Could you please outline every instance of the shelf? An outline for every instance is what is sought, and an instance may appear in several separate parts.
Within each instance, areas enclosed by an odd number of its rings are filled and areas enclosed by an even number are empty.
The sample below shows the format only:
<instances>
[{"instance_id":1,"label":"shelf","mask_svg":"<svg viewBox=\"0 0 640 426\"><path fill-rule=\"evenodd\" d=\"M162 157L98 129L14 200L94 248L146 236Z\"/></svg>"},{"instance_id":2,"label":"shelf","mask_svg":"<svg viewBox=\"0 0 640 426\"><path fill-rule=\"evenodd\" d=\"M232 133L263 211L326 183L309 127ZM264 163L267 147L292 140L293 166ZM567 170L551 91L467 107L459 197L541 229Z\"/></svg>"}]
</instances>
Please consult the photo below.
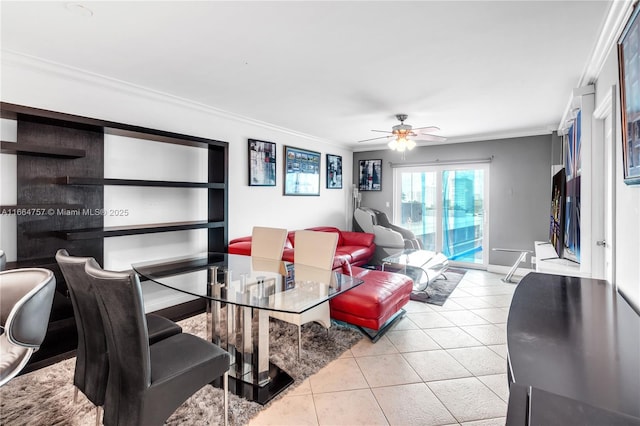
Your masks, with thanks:
<instances>
[{"instance_id":1,"label":"shelf","mask_svg":"<svg viewBox=\"0 0 640 426\"><path fill-rule=\"evenodd\" d=\"M167 277L187 272L207 269L212 262L222 262L226 260L226 254L214 253L210 253L206 256L195 256L188 258L180 258L162 263L151 263L147 266L137 266L132 269L137 273L141 273L140 278L148 279L147 276L151 276L155 279L162 277Z\"/></svg>"},{"instance_id":2,"label":"shelf","mask_svg":"<svg viewBox=\"0 0 640 426\"><path fill-rule=\"evenodd\" d=\"M68 176L55 178L54 183L62 185L99 185L134 186L157 187L173 187L196 188L221 189L225 189L225 184L221 183L194 182L174 181L161 181L147 180L106 178L102 179Z\"/></svg>"},{"instance_id":3,"label":"shelf","mask_svg":"<svg viewBox=\"0 0 640 426\"><path fill-rule=\"evenodd\" d=\"M17 199L7 200L0 208L15 214L6 225L14 227L17 241L16 250L18 259L30 259L7 263L11 267L44 267L54 270L59 279L57 285L59 294L66 295L66 286L53 255L59 248L64 248L74 255L94 257L101 265L110 252L106 251L104 238L201 229L198 233L209 251L224 251L227 245L228 197L228 167L229 143L149 128L0 102L0 114L3 118L16 121L16 139L18 143L0 137L0 153L5 153L15 158ZM156 142L193 147L201 160L208 159L202 182L150 180L138 179L105 179L105 135L114 135ZM185 221L178 215L174 222L111 227L105 227L104 214L105 209L104 188L114 185L137 187L152 199L163 198L169 195L149 187L177 188L169 192L182 192L189 188L202 188L198 193L203 221ZM45 340L36 363L54 362L70 348L76 348L75 336L55 336L53 340ZM176 320L203 308L202 301L189 302L187 307L161 307ZM134 258L146 249L131 241L134 246ZM190 179L178 177L169 169L170 174L157 179ZM165 234L168 240L180 238L180 234ZM144 151L136 161L147 161ZM69 214L57 214L62 209L70 210ZM71 311L71 330L75 333ZM149 305L159 306L153 298ZM56 211L54 216L49 215L50 208ZM50 330L56 322L51 319ZM146 219L153 222L162 219Z\"/></svg>"},{"instance_id":4,"label":"shelf","mask_svg":"<svg viewBox=\"0 0 640 426\"><path fill-rule=\"evenodd\" d=\"M84 240L108 237L112 237L164 232L210 228L220 228L227 224L223 221L216 222L198 221L193 222L181 222L125 226L98 228L93 228L72 230L54 231L54 235L65 240Z\"/></svg>"},{"instance_id":5,"label":"shelf","mask_svg":"<svg viewBox=\"0 0 640 426\"><path fill-rule=\"evenodd\" d=\"M9 205L0 205L0 211L4 210L27 209L56 209L76 209L83 208L83 205L79 204L63 204L59 203L57 204L31 204ZM10 213L6 213L2 212L5 214L12 214Z\"/></svg>"},{"instance_id":6,"label":"shelf","mask_svg":"<svg viewBox=\"0 0 640 426\"><path fill-rule=\"evenodd\" d=\"M37 156L61 158L69 158L67 159L81 158L85 157L85 150L79 149L67 148L55 146L46 146L24 143L19 143L0 141L0 153L9 154L20 154Z\"/></svg>"},{"instance_id":7,"label":"shelf","mask_svg":"<svg viewBox=\"0 0 640 426\"><path fill-rule=\"evenodd\" d=\"M160 142L199 147L216 147L226 151L228 146L228 142L213 140L191 135L186 135L128 124L52 111L4 102L0 102L0 114L3 118L51 124L71 128L78 128L118 135L146 139Z\"/></svg>"},{"instance_id":8,"label":"shelf","mask_svg":"<svg viewBox=\"0 0 640 426\"><path fill-rule=\"evenodd\" d=\"M30 268L37 268L56 269L58 265L54 256L50 258L42 258L26 260L15 261L7 262L6 266L8 270L9 269Z\"/></svg>"}]
</instances>

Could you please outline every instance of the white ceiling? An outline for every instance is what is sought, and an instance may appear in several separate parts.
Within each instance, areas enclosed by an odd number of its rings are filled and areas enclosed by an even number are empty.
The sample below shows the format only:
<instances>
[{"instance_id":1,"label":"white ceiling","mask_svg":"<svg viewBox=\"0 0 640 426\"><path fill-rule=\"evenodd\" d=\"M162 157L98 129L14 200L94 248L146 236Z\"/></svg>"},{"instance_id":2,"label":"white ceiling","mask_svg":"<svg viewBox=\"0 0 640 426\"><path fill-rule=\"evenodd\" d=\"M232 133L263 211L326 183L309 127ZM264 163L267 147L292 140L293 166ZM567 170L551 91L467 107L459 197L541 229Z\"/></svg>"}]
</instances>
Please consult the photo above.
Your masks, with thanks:
<instances>
[{"instance_id":1,"label":"white ceiling","mask_svg":"<svg viewBox=\"0 0 640 426\"><path fill-rule=\"evenodd\" d=\"M106 76L239 115L361 150L380 147L355 141L380 136L370 129L388 130L397 123L393 115L406 112L413 127L438 125L448 142L547 133L558 128L573 88L578 85L591 56L611 1L368 1L148 2L81 2L94 14L83 17L82 10L67 2L1 2L2 50L36 57Z\"/></svg>"}]
</instances>

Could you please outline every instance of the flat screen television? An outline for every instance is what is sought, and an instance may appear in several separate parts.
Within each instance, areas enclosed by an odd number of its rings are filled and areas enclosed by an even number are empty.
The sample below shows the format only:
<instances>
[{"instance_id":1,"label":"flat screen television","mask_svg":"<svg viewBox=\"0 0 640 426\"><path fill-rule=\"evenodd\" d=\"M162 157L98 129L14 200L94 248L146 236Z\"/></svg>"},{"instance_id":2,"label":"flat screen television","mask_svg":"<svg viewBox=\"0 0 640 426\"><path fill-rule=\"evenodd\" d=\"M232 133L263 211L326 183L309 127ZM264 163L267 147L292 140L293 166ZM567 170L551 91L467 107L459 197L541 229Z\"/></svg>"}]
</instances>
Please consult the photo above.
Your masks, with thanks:
<instances>
[{"instance_id":1,"label":"flat screen television","mask_svg":"<svg viewBox=\"0 0 640 426\"><path fill-rule=\"evenodd\" d=\"M552 180L550 217L549 240L555 249L558 256L562 258L564 245L565 208L565 200L566 178L565 169L563 168L553 176Z\"/></svg>"}]
</instances>

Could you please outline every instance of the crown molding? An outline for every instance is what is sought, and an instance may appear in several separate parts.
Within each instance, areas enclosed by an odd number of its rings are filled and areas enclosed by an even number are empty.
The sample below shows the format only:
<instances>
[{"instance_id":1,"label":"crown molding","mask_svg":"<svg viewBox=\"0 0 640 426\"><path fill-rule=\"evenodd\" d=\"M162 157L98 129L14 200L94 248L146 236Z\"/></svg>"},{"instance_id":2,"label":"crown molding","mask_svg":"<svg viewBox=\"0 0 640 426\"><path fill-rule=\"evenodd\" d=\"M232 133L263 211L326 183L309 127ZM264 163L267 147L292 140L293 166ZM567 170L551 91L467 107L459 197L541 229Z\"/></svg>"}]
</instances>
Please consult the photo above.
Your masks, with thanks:
<instances>
[{"instance_id":1,"label":"crown molding","mask_svg":"<svg viewBox=\"0 0 640 426\"><path fill-rule=\"evenodd\" d=\"M637 0L613 0L611 4L599 33L597 41L578 82L577 87L593 84L602 70L607 58L610 54L612 49L617 45L617 41L620 36ZM571 92L558 129L560 131L568 119L573 108L574 96Z\"/></svg>"},{"instance_id":2,"label":"crown molding","mask_svg":"<svg viewBox=\"0 0 640 426\"><path fill-rule=\"evenodd\" d=\"M67 65L11 50L5 49L0 49L0 60L3 65L11 65L21 68L56 75L74 81L79 81L117 91L129 95L145 98L154 101L167 103L184 108L190 109L217 117L263 128L271 131L275 131L297 137L338 147L343 149L345 148L334 141L321 138L269 123L220 109L201 103L146 87Z\"/></svg>"},{"instance_id":3,"label":"crown molding","mask_svg":"<svg viewBox=\"0 0 640 426\"><path fill-rule=\"evenodd\" d=\"M611 5L601 29L593 51L591 54L579 81L578 87L594 83L598 76L602 70L607 58L617 42L633 10L633 5L638 0L628 1L614 0Z\"/></svg>"}]
</instances>

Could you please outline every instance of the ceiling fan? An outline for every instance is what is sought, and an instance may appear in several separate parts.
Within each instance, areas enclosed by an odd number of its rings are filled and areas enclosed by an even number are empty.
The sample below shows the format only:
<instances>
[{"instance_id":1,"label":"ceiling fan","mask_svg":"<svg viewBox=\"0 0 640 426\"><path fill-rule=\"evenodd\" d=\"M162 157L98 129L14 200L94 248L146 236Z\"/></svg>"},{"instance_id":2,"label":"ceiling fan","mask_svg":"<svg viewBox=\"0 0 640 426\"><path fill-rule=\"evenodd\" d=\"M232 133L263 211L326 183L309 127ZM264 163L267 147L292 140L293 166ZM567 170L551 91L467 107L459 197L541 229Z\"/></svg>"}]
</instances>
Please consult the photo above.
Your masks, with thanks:
<instances>
[{"instance_id":1,"label":"ceiling fan","mask_svg":"<svg viewBox=\"0 0 640 426\"><path fill-rule=\"evenodd\" d=\"M411 150L416 146L416 142L428 141L435 142L442 142L446 140L446 137L434 135L429 133L430 132L441 130L435 126L422 127L413 129L411 125L403 123L409 116L405 114L396 114L395 116L401 123L392 127L392 131L376 130L371 131L386 133L390 135L357 141L358 143L384 139L392 139L388 144L390 149L400 151Z\"/></svg>"}]
</instances>

